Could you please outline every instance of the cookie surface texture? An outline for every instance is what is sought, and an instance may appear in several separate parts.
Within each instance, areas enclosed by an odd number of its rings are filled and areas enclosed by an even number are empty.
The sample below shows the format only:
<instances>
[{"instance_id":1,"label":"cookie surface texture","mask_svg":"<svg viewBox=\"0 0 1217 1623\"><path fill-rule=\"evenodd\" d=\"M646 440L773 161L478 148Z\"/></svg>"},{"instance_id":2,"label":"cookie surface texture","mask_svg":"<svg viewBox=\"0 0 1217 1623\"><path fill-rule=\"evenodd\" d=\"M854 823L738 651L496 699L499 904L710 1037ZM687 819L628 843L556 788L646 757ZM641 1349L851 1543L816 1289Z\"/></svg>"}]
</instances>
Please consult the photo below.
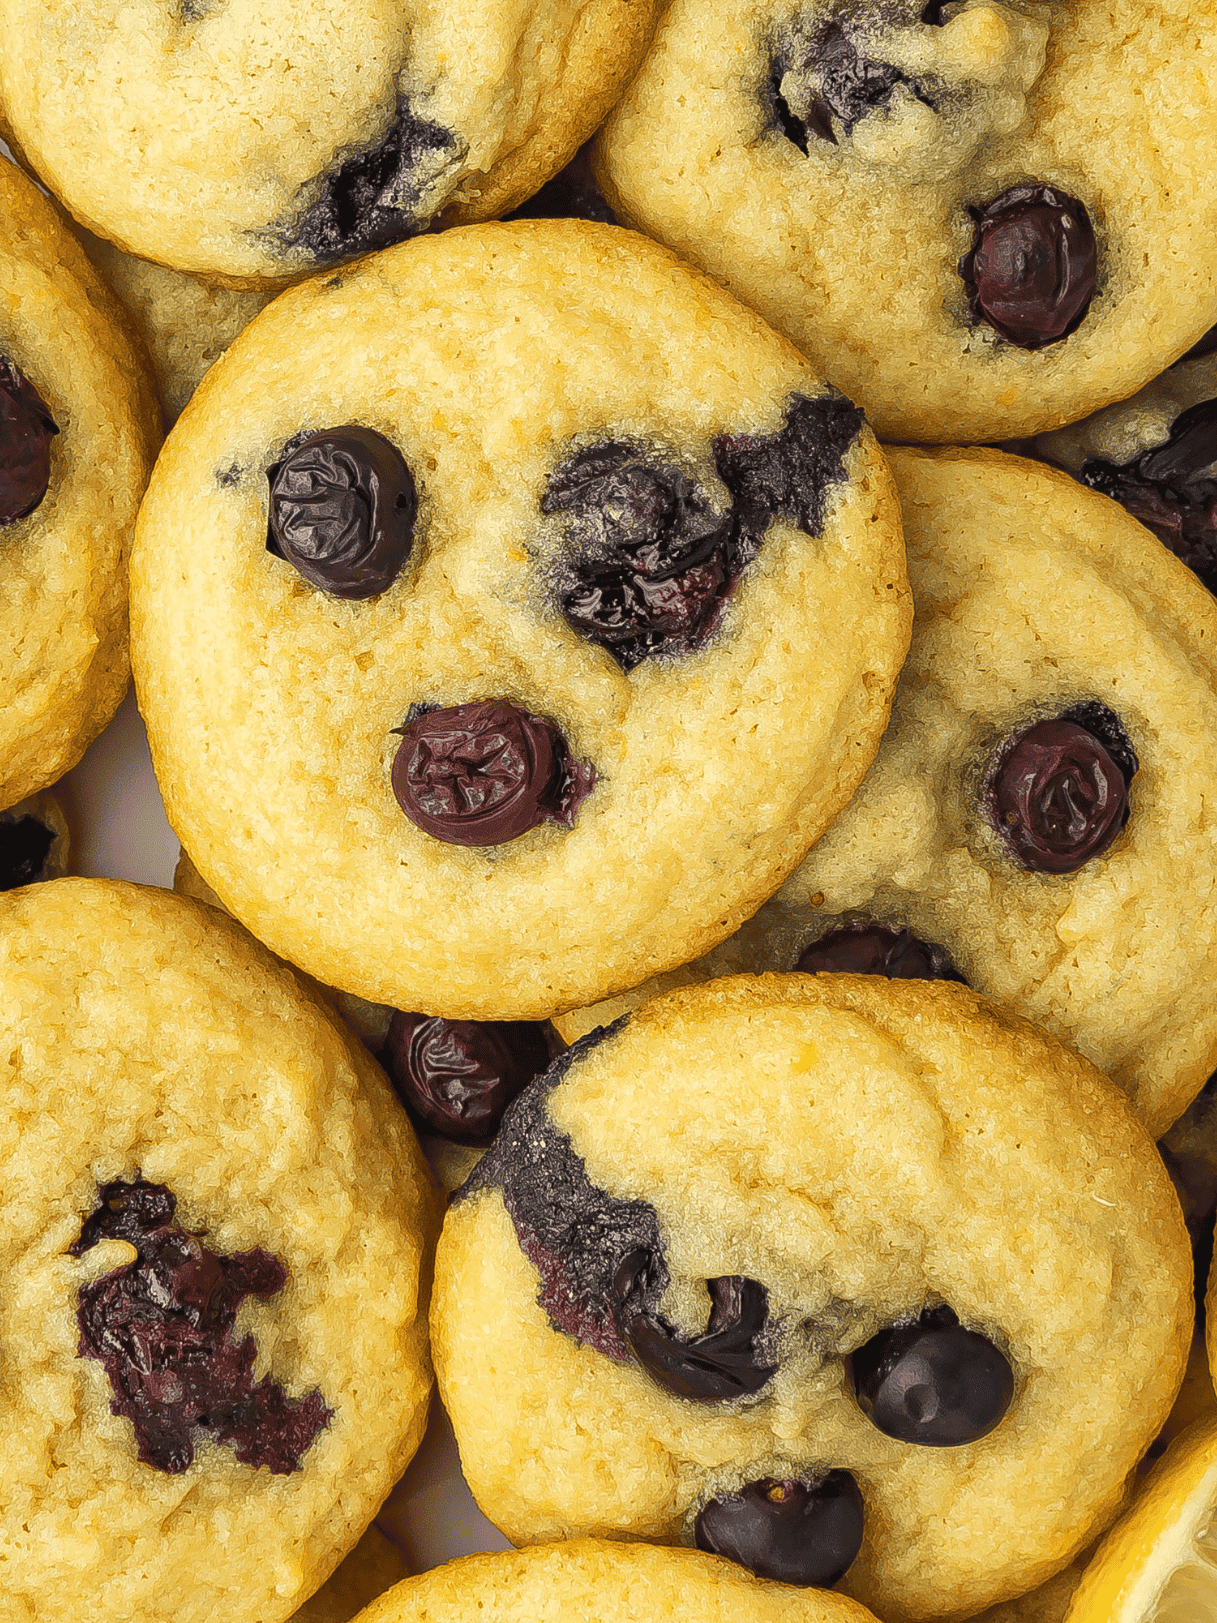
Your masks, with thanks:
<instances>
[{"instance_id":1,"label":"cookie surface texture","mask_svg":"<svg viewBox=\"0 0 1217 1623\"><path fill-rule=\"evenodd\" d=\"M496 1143L448 1212L437 1258L432 1334L439 1387L456 1432L465 1474L481 1507L515 1543L589 1534L691 1544L713 1503L790 1498L792 1489L851 1478L863 1505L860 1548L837 1587L885 1618L962 1617L1044 1581L1074 1557L1118 1503L1122 1484L1164 1420L1183 1370L1192 1317L1190 1253L1178 1204L1151 1142L1117 1091L1091 1067L1022 1022L1006 1022L966 988L835 976L734 978L659 998L565 1057L509 1111ZM977 1357L1005 1360L1012 1382L988 1432L957 1443L923 1443L872 1421L861 1374L869 1352L898 1326L915 1331L949 1312ZM741 1383L734 1397L680 1396L655 1373L723 1361L731 1342ZM947 1398L921 1387L927 1414ZM737 1313L721 1313L736 1287Z\"/></svg>"},{"instance_id":2,"label":"cookie surface texture","mask_svg":"<svg viewBox=\"0 0 1217 1623\"><path fill-rule=\"evenodd\" d=\"M456 7L429 0L406 8L386 0L238 0L220 5L141 0L90 7L5 0L0 17L6 47L0 69L0 100L25 154L82 224L146 259L242 285L282 282L421 233L441 211L446 224L494 219L534 193L595 130L631 77L654 28L658 0L547 0L540 5L474 0ZM109 132L99 151L96 129Z\"/></svg>"},{"instance_id":3,"label":"cookie surface texture","mask_svg":"<svg viewBox=\"0 0 1217 1623\"><path fill-rule=\"evenodd\" d=\"M923 7L920 0L745 1L724 11L701 0L676 0L641 71L599 140L601 179L614 212L716 276L791 338L866 411L882 440L992 440L1053 428L1130 394L1190 347L1217 316L1217 282L1206 246L1217 222L1217 200L1207 179L1217 157L1217 12L1173 3L993 0Z\"/></svg>"},{"instance_id":4,"label":"cookie surface texture","mask_svg":"<svg viewBox=\"0 0 1217 1623\"><path fill-rule=\"evenodd\" d=\"M131 531L159 438L159 414L146 360L128 336L120 309L47 198L12 164L0 157L0 613L0 677L5 697L0 722L0 808L6 808L59 780L112 718L128 686L126 565Z\"/></svg>"},{"instance_id":5,"label":"cookie surface texture","mask_svg":"<svg viewBox=\"0 0 1217 1623\"><path fill-rule=\"evenodd\" d=\"M860 782L882 729L910 624L897 506L886 465L861 417L751 314L631 232L554 220L455 230L384 252L342 277L290 290L265 310L210 372L168 441L143 510L132 574L136 679L167 814L205 881L261 941L326 984L396 1008L455 1018L541 1018L710 946L773 890ZM362 511L364 552L307 507L315 496ZM271 484L286 466L304 470L270 515L301 564L267 548ZM356 597L314 581L349 563ZM379 538L393 532L399 548L382 570ZM400 489L371 509L371 483Z\"/></svg>"},{"instance_id":6,"label":"cookie surface texture","mask_svg":"<svg viewBox=\"0 0 1217 1623\"><path fill-rule=\"evenodd\" d=\"M0 1329L5 1378L0 1403L4 1619L276 1620L289 1617L354 1545L420 1441L431 1381L419 1277L434 1222L433 1190L412 1134L377 1068L259 947L215 910L161 892L113 882L63 879L0 897L0 979L4 1045L4 1208L0 1231L4 1299L14 1306Z\"/></svg>"},{"instance_id":7,"label":"cookie surface texture","mask_svg":"<svg viewBox=\"0 0 1217 1623\"><path fill-rule=\"evenodd\" d=\"M916 611L912 646L883 743L861 791L800 868L734 937L681 973L687 980L755 970L831 967L802 959L838 931L878 924L895 940L907 931L972 987L1071 1044L1121 1086L1155 1136L1177 1119L1217 1065L1217 1015L1207 994L1205 968L1217 946L1217 702L1217 617L1211 597L1190 573L1115 503L1037 464L984 449L932 452L898 449L890 453L902 500ZM1070 871L1045 871L1035 850L1018 850L1002 836L1004 818L1030 815L1058 824L1071 799L1083 833ZM1084 758L1034 758L1035 731L1066 717L1081 723ZM1103 771L1123 805L1091 856L1095 794ZM1026 810L1012 809L999 797L1019 762L1033 766ZM612 1007L583 1012L568 1039L620 1011Z\"/></svg>"},{"instance_id":8,"label":"cookie surface texture","mask_svg":"<svg viewBox=\"0 0 1217 1623\"><path fill-rule=\"evenodd\" d=\"M697 1618L709 1623L873 1623L869 1611L843 1597L759 1581L713 1557L696 1552L582 1539L525 1550L463 1557L395 1587L361 1615L358 1623L464 1623L474 1612L485 1623L627 1623L656 1623L659 1618Z\"/></svg>"}]
</instances>

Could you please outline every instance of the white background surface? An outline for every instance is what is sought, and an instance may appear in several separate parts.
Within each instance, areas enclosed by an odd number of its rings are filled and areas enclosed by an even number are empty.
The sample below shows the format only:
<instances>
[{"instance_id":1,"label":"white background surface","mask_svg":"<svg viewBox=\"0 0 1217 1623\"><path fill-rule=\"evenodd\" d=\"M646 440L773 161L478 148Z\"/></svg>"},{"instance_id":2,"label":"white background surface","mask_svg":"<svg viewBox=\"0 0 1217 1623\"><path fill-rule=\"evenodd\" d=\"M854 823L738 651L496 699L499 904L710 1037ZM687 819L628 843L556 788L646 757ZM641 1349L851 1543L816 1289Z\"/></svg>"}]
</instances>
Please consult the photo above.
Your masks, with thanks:
<instances>
[{"instance_id":1,"label":"white background surface","mask_svg":"<svg viewBox=\"0 0 1217 1623\"><path fill-rule=\"evenodd\" d=\"M164 886L171 885L180 846L165 817L133 692L129 693L113 722L64 781L73 841L71 871L79 875L116 878ZM413 1569L420 1572L462 1553L510 1548L507 1540L480 1514L462 1478L452 1431L436 1400L422 1449L391 1497L382 1518L404 1549Z\"/></svg>"}]
</instances>

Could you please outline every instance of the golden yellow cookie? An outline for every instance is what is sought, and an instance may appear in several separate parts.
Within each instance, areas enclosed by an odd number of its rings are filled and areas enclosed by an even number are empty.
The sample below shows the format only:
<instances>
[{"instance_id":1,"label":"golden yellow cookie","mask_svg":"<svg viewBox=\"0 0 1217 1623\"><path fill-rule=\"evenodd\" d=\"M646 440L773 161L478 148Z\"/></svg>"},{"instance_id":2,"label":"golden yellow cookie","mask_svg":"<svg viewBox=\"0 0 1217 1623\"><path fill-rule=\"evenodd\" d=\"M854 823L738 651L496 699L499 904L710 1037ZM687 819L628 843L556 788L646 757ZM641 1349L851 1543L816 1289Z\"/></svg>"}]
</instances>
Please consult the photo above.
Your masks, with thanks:
<instances>
[{"instance_id":1,"label":"golden yellow cookie","mask_svg":"<svg viewBox=\"0 0 1217 1623\"><path fill-rule=\"evenodd\" d=\"M637 1544L625 1546L587 1538L515 1552L466 1556L398 1585L360 1615L359 1623L465 1623L475 1615L481 1623L627 1623L656 1623L668 1619L696 1619L700 1623L874 1623L869 1611L843 1597L762 1582L710 1556Z\"/></svg>"},{"instance_id":2,"label":"golden yellow cookie","mask_svg":"<svg viewBox=\"0 0 1217 1623\"><path fill-rule=\"evenodd\" d=\"M1041 1584L1078 1554L1119 1506L1125 1480L1164 1421L1182 1374L1192 1322L1191 1258L1179 1206L1155 1148L1117 1089L1071 1052L960 987L844 975L738 977L657 998L568 1052L510 1108L495 1143L448 1210L437 1258L431 1334L441 1396L453 1422L465 1475L483 1511L517 1544L585 1534L703 1546L764 1572L838 1584L885 1619L957 1618Z\"/></svg>"},{"instance_id":3,"label":"golden yellow cookie","mask_svg":"<svg viewBox=\"0 0 1217 1623\"><path fill-rule=\"evenodd\" d=\"M1209 248L1217 221L1217 18L1212 7L1167 0L930 0L673 0L642 69L598 140L599 174L613 212L716 276L794 341L867 412L882 440L987 441L1053 428L1130 394L1183 353L1217 317L1217 277Z\"/></svg>"},{"instance_id":4,"label":"golden yellow cookie","mask_svg":"<svg viewBox=\"0 0 1217 1623\"><path fill-rule=\"evenodd\" d=\"M1217 1008L1208 991L1208 969L1217 948L1217 610L1196 578L1117 504L1038 464L981 449L928 452L896 448L890 454L902 503L916 610L913 642L883 744L857 796L778 893L735 936L680 975L684 980L748 971L863 967L847 955L859 932L877 926L889 941L885 974L951 974L1071 1044L1123 1087L1155 1136L1179 1116L1217 1064ZM618 1013L615 1004L563 1024L566 1039Z\"/></svg>"},{"instance_id":5,"label":"golden yellow cookie","mask_svg":"<svg viewBox=\"0 0 1217 1623\"><path fill-rule=\"evenodd\" d=\"M659 12L658 0L554 0L508 7L490 0L399 5L389 0L121 0L84 7L52 0L5 0L0 9L0 98L13 131L38 172L84 225L140 256L180 269L253 286L283 281L425 231L433 219L465 224L498 217L534 193L595 130L636 69Z\"/></svg>"},{"instance_id":6,"label":"golden yellow cookie","mask_svg":"<svg viewBox=\"0 0 1217 1623\"><path fill-rule=\"evenodd\" d=\"M412 1133L376 1066L286 972L219 911L163 892L114 882L64 879L0 896L0 1165L5 1193L0 1229L5 1314L0 1320L3 1616L49 1623L71 1619L259 1623L287 1618L356 1543L420 1441L431 1383L421 1283L435 1216L433 1188Z\"/></svg>"},{"instance_id":7,"label":"golden yellow cookie","mask_svg":"<svg viewBox=\"0 0 1217 1623\"><path fill-rule=\"evenodd\" d=\"M114 715L128 684L126 573L129 536L159 438L159 413L145 358L125 331L121 310L48 200L13 164L0 157L0 679L5 697L0 715L0 810L59 780Z\"/></svg>"},{"instance_id":8,"label":"golden yellow cookie","mask_svg":"<svg viewBox=\"0 0 1217 1623\"><path fill-rule=\"evenodd\" d=\"M399 1009L457 1018L542 1018L706 950L771 892L852 793L878 743L910 623L897 509L886 465L860 415L752 314L637 235L580 221L530 221L445 232L375 255L347 273L290 290L261 313L208 375L168 441L142 512L132 572L135 680L168 816L204 880L261 941L323 983Z\"/></svg>"}]
</instances>

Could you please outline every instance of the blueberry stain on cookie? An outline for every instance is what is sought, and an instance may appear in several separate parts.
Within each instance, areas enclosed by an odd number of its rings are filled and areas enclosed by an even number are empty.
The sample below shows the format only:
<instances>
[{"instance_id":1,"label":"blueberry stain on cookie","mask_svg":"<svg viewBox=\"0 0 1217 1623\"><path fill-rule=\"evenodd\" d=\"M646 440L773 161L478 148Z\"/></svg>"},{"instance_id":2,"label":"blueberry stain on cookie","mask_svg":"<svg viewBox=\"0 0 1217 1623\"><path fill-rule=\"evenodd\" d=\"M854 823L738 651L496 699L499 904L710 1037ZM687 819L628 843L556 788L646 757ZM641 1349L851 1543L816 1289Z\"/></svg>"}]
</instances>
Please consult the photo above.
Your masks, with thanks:
<instances>
[{"instance_id":1,"label":"blueberry stain on cookie","mask_svg":"<svg viewBox=\"0 0 1217 1623\"><path fill-rule=\"evenodd\" d=\"M511 841L547 822L573 828L576 813L596 783L595 767L574 757L558 725L502 697L443 708L415 705L398 731L401 737L391 769L392 790L403 813L425 833L441 842L468 847L492 847Z\"/></svg>"},{"instance_id":2,"label":"blueberry stain on cookie","mask_svg":"<svg viewBox=\"0 0 1217 1623\"><path fill-rule=\"evenodd\" d=\"M420 118L403 101L385 135L378 142L350 156L320 178L320 194L295 225L294 240L321 266L390 246L425 230L430 220L423 201L436 175L449 163L457 148L456 136L439 125Z\"/></svg>"},{"instance_id":3,"label":"blueberry stain on cookie","mask_svg":"<svg viewBox=\"0 0 1217 1623\"><path fill-rule=\"evenodd\" d=\"M624 1027L626 1017L577 1041L508 1109L494 1143L456 1198L487 1188L499 1189L522 1250L542 1277L538 1298L553 1327L621 1363L638 1363L667 1393L698 1402L727 1402L761 1393L776 1372L767 1290L762 1284L738 1275L706 1280L709 1303L706 1332L692 1337L673 1327L659 1309L670 1282L658 1214L647 1201L618 1199L592 1184L568 1137L553 1125L545 1105L572 1066Z\"/></svg>"},{"instance_id":4,"label":"blueberry stain on cookie","mask_svg":"<svg viewBox=\"0 0 1217 1623\"><path fill-rule=\"evenodd\" d=\"M78 1301L79 1355L101 1361L113 1390L112 1412L133 1422L140 1462L172 1475L188 1470L202 1435L233 1448L240 1462L284 1475L299 1469L305 1453L332 1415L318 1390L292 1401L273 1377L253 1378L257 1347L251 1334L238 1341L233 1334L238 1308L248 1295L264 1301L280 1292L288 1279L284 1263L260 1248L230 1256L218 1255L175 1223L176 1198L167 1187L140 1180L111 1182L100 1189L98 1206L85 1221L69 1253L78 1258L103 1239L124 1240L138 1251L137 1260L81 1287Z\"/></svg>"},{"instance_id":5,"label":"blueberry stain on cookie","mask_svg":"<svg viewBox=\"0 0 1217 1623\"><path fill-rule=\"evenodd\" d=\"M47 405L34 385L11 360L0 354L0 528L15 524L35 511L44 499L50 484L50 441L59 431Z\"/></svg>"},{"instance_id":6,"label":"blueberry stain on cookie","mask_svg":"<svg viewBox=\"0 0 1217 1623\"><path fill-rule=\"evenodd\" d=\"M1129 787L1138 767L1137 757L1118 717L1098 701L1087 701L1052 719L1039 721L1009 737L997 750L982 796L991 822L1019 867L1038 873L1061 875L1075 872L1087 862L1107 852L1130 818Z\"/></svg>"},{"instance_id":7,"label":"blueberry stain on cookie","mask_svg":"<svg viewBox=\"0 0 1217 1623\"><path fill-rule=\"evenodd\" d=\"M1004 340L1023 349L1037 349L1059 341L1078 329L1088 310L1096 288L1097 250L1093 227L1084 204L1058 189L1036 182L1016 185L984 205L968 208L975 225L973 243L958 265L973 316L987 324Z\"/></svg>"},{"instance_id":8,"label":"blueberry stain on cookie","mask_svg":"<svg viewBox=\"0 0 1217 1623\"><path fill-rule=\"evenodd\" d=\"M27 814L17 818L0 817L0 892L11 890L38 881L43 876L55 837L54 832L37 818Z\"/></svg>"},{"instance_id":9,"label":"blueberry stain on cookie","mask_svg":"<svg viewBox=\"0 0 1217 1623\"><path fill-rule=\"evenodd\" d=\"M458 1144L484 1148L494 1138L508 1104L566 1047L551 1022L451 1020L415 1012L395 1011L390 1021L385 1046L380 1057L398 1097L421 1130L434 1132Z\"/></svg>"},{"instance_id":10,"label":"blueberry stain on cookie","mask_svg":"<svg viewBox=\"0 0 1217 1623\"><path fill-rule=\"evenodd\" d=\"M866 53L866 28L859 25L857 6L839 9L804 38L790 37L772 49L768 91L777 128L805 155L809 154L813 140L838 145L834 120L848 138L860 122L889 106L898 86L904 86L915 99L934 109L935 105L930 79L912 77L893 65L875 60Z\"/></svg>"},{"instance_id":11,"label":"blueberry stain on cookie","mask_svg":"<svg viewBox=\"0 0 1217 1623\"><path fill-rule=\"evenodd\" d=\"M692 477L636 441L607 441L578 450L553 472L540 503L543 515L565 515L564 553L555 566L555 589L561 612L580 637L605 649L627 673L648 657L689 655L704 646L714 633L747 565L757 556L769 525L780 516L815 537L822 532L828 489L845 479L844 459L863 425L863 413L841 397L792 398L782 430L771 436L720 436L714 443L715 467L732 500L726 512L717 510L708 491Z\"/></svg>"},{"instance_id":12,"label":"blueberry stain on cookie","mask_svg":"<svg viewBox=\"0 0 1217 1623\"><path fill-rule=\"evenodd\" d=\"M1194 405L1175 417L1167 440L1120 465L1096 458L1085 460L1080 474L1083 483L1113 498L1149 529L1197 575L1210 592L1217 592L1217 398Z\"/></svg>"},{"instance_id":13,"label":"blueberry stain on cookie","mask_svg":"<svg viewBox=\"0 0 1217 1623\"><path fill-rule=\"evenodd\" d=\"M963 1326L950 1306L925 1309L916 1319L887 1327L853 1353L850 1360L859 1405L879 1430L899 1441L937 1448L960 1446L978 1441L1000 1425L1014 1396L1014 1373L1003 1353L983 1334Z\"/></svg>"},{"instance_id":14,"label":"blueberry stain on cookie","mask_svg":"<svg viewBox=\"0 0 1217 1623\"><path fill-rule=\"evenodd\" d=\"M797 972L814 974L827 973L877 974L892 979L946 980L967 983L945 950L936 944L924 942L907 927L898 931L876 922L857 919L819 937L802 949L793 967Z\"/></svg>"},{"instance_id":15,"label":"blueberry stain on cookie","mask_svg":"<svg viewBox=\"0 0 1217 1623\"><path fill-rule=\"evenodd\" d=\"M697 1547L741 1565L763 1579L804 1587L831 1587L848 1571L862 1546L865 1502L851 1473L838 1469L810 1478L763 1478L704 1503L695 1520L694 1535Z\"/></svg>"},{"instance_id":16,"label":"blueberry stain on cookie","mask_svg":"<svg viewBox=\"0 0 1217 1623\"><path fill-rule=\"evenodd\" d=\"M290 563L304 579L332 596L359 601L382 594L394 583L412 551L417 505L415 482L402 453L385 436L365 427L352 425L311 433L289 443L281 459L268 468L269 499L266 551Z\"/></svg>"}]
</instances>

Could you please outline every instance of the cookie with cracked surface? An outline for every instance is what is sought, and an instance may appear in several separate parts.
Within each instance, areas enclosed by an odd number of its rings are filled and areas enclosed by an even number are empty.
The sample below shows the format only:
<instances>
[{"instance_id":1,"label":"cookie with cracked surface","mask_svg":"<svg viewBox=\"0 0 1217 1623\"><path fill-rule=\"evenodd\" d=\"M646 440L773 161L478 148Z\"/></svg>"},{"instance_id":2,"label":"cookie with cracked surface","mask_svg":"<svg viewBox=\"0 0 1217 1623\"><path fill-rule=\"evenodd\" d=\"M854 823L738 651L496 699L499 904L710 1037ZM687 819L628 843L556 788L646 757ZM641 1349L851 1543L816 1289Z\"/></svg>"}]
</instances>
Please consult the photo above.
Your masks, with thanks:
<instances>
[{"instance_id":1,"label":"cookie with cracked surface","mask_svg":"<svg viewBox=\"0 0 1217 1623\"><path fill-rule=\"evenodd\" d=\"M594 131L632 76L653 30L659 0L545 0L545 4L508 7L485 0L403 7L383 0L106 0L85 10L69 3L4 0L0 13L5 45L0 91L12 129L35 168L83 224L136 255L237 286L277 284L384 247L432 227L496 219L535 193Z\"/></svg>"},{"instance_id":2,"label":"cookie with cracked surface","mask_svg":"<svg viewBox=\"0 0 1217 1623\"><path fill-rule=\"evenodd\" d=\"M588 1534L696 1544L796 1582L831 1582L885 1618L959 1617L1044 1581L1088 1543L1171 1406L1191 1335L1191 1263L1181 1211L1153 1144L1119 1092L1076 1055L955 985L890 985L866 976L732 978L658 999L572 1049L519 1102L447 1215L438 1253L431 1329L437 1376L475 1499L514 1543Z\"/></svg>"},{"instance_id":3,"label":"cookie with cracked surface","mask_svg":"<svg viewBox=\"0 0 1217 1623\"><path fill-rule=\"evenodd\" d=\"M871 1613L847 1598L762 1582L707 1555L638 1544L627 1546L599 1540L581 1539L518 1551L465 1556L397 1586L361 1615L358 1623L465 1623L475 1610L482 1623L561 1623L577 1617L581 1623L653 1623L660 1618L696 1618L708 1623L874 1623Z\"/></svg>"},{"instance_id":4,"label":"cookie with cracked surface","mask_svg":"<svg viewBox=\"0 0 1217 1623\"><path fill-rule=\"evenodd\" d=\"M1217 278L1207 246L1217 225L1217 201L1206 179L1217 161L1217 16L1170 0L978 0L923 6L922 0L745 0L727 11L699 0L675 0L642 69L598 141L600 179L614 213L711 272L791 338L867 411L882 440L991 441L1052 429L1132 393L1190 347L1217 316Z\"/></svg>"},{"instance_id":5,"label":"cookie with cracked surface","mask_svg":"<svg viewBox=\"0 0 1217 1623\"><path fill-rule=\"evenodd\" d=\"M323 983L390 1007L454 1019L540 1020L708 948L773 890L856 787L880 737L910 619L896 501L882 456L860 414L747 310L636 234L580 221L528 221L441 233L376 255L344 275L287 291L259 316L205 379L162 456L142 513L132 570L134 669L168 818L206 882L261 941Z\"/></svg>"},{"instance_id":6,"label":"cookie with cracked surface","mask_svg":"<svg viewBox=\"0 0 1217 1623\"><path fill-rule=\"evenodd\" d=\"M50 202L17 167L0 156L0 563L0 680L5 696L0 716L0 809L56 783L110 721L128 686L126 561L130 535L160 435L159 413L146 359L126 331L122 312Z\"/></svg>"},{"instance_id":7,"label":"cookie with cracked surface","mask_svg":"<svg viewBox=\"0 0 1217 1623\"><path fill-rule=\"evenodd\" d=\"M5 1605L24 1616L58 1619L286 1619L356 1543L416 1447L425 1423L430 1374L420 1280L435 1221L435 1195L412 1132L375 1065L278 964L219 912L168 893L114 882L64 879L0 896L4 1208L0 1236L5 1298L23 1305L1 1328L0 1463L4 1476Z\"/></svg>"},{"instance_id":8,"label":"cookie with cracked surface","mask_svg":"<svg viewBox=\"0 0 1217 1623\"><path fill-rule=\"evenodd\" d=\"M733 978L658 998L569 1051L509 1112L495 1144L449 1208L437 1255L431 1334L440 1391L456 1432L464 1472L483 1511L517 1544L584 1534L699 1545L786 1581L837 1585L885 1618L961 1617L1046 1580L1089 1542L1167 1414L1183 1370L1192 1321L1191 1258L1179 1204L1151 1141L1118 1091L1079 1057L958 986L774 975Z\"/></svg>"},{"instance_id":9,"label":"cookie with cracked surface","mask_svg":"<svg viewBox=\"0 0 1217 1623\"><path fill-rule=\"evenodd\" d=\"M1116 505L1037 463L982 449L933 452L899 449L889 453L902 501L916 611L913 642L883 744L858 794L799 869L735 936L681 974L686 981L749 970L839 970L956 978L1070 1043L1120 1085L1156 1136L1181 1114L1217 1065L1217 1013L1208 994L1206 966L1217 948L1217 900L1211 880L1217 858L1217 607L1195 577ZM567 1039L619 1011L612 1005L562 1022Z\"/></svg>"}]
</instances>

